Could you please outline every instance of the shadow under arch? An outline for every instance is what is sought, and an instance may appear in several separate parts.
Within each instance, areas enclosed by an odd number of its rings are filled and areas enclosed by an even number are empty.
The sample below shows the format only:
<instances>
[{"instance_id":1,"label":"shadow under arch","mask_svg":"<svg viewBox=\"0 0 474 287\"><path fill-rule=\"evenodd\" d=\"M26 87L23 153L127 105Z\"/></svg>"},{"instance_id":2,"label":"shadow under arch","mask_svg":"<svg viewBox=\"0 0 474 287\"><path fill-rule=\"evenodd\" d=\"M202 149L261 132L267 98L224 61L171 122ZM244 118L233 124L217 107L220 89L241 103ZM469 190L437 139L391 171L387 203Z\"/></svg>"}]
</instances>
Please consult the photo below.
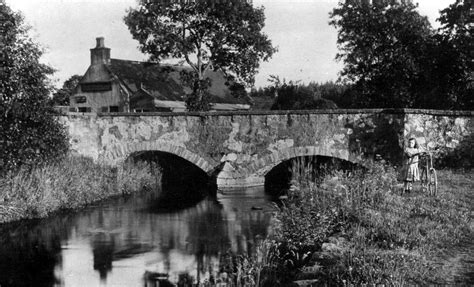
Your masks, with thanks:
<instances>
[{"instance_id":1,"label":"shadow under arch","mask_svg":"<svg viewBox=\"0 0 474 287\"><path fill-rule=\"evenodd\" d=\"M155 197L149 199L150 208L155 212L168 212L174 210L178 210L192 206L203 199L207 195L215 193L212 188L211 177L201 166L196 165L197 161L192 162L187 158L179 156L175 153L159 150L141 150L130 153L121 163L124 165L130 162L146 162L151 164L152 169L161 174L161 186Z\"/></svg>"},{"instance_id":2,"label":"shadow under arch","mask_svg":"<svg viewBox=\"0 0 474 287\"><path fill-rule=\"evenodd\" d=\"M356 164L360 161L354 156L350 154L348 150L341 150L331 149L323 147L317 146L305 146L303 147L293 147L280 150L273 152L270 154L266 155L256 162L252 164L246 169L242 172L248 175L264 176L271 170L276 166L285 161L289 160L293 158L311 156L321 156L335 158Z\"/></svg>"},{"instance_id":3,"label":"shadow under arch","mask_svg":"<svg viewBox=\"0 0 474 287\"><path fill-rule=\"evenodd\" d=\"M199 155L190 151L184 147L171 144L164 142L152 142L142 141L144 142L117 144L108 150L104 156L105 160L115 162L115 166L120 166L132 155L136 153L154 151L172 154L189 162L200 168L202 170L207 174L212 173L215 169L216 163L210 162Z\"/></svg>"},{"instance_id":4,"label":"shadow under arch","mask_svg":"<svg viewBox=\"0 0 474 287\"><path fill-rule=\"evenodd\" d=\"M337 170L345 170L345 171L354 169L357 165L356 164L339 158L323 156L304 156L302 157L295 157L282 162L272 168L265 176L265 191L270 194L279 194L283 191L285 191L291 186L291 180L296 179L309 180L313 182L321 182L325 176L332 171Z\"/></svg>"},{"instance_id":5,"label":"shadow under arch","mask_svg":"<svg viewBox=\"0 0 474 287\"><path fill-rule=\"evenodd\" d=\"M327 172L333 170L349 170L354 168L359 165L359 161L350 155L348 151L340 151L317 147L308 146L310 147L298 147L290 148L276 152L266 156L259 161L257 165L250 167L252 174L264 177L265 190L271 194L278 193L289 188L291 179L295 176L293 173L305 173L306 176L311 176L311 180L316 180Z\"/></svg>"}]
</instances>

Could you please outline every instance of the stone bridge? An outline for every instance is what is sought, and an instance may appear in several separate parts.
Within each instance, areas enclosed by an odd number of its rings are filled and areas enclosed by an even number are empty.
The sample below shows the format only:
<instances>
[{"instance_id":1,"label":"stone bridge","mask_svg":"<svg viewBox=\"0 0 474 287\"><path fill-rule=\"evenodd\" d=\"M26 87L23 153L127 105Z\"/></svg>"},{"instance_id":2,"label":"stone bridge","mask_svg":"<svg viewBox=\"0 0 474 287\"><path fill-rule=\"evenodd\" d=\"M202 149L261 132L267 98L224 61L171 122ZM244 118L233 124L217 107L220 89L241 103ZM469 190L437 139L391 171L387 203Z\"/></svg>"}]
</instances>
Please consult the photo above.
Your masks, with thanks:
<instances>
[{"instance_id":1,"label":"stone bridge","mask_svg":"<svg viewBox=\"0 0 474 287\"><path fill-rule=\"evenodd\" d=\"M452 153L466 145L472 146L474 130L474 112L464 112L399 109L401 110L373 109L367 110L266 111L244 112L170 113L128 114L71 114L60 117L69 130L71 146L73 151L81 155L91 157L96 161L108 165L119 166L128 158L139 152L148 151L158 151L173 154L188 161L216 178L218 187L222 189L263 185L265 175L277 165L289 159L306 156L324 156L337 158L356 163L366 158L379 154L388 161L399 164L402 157L402 151L407 137L415 136L421 145L433 149L438 149L440 155Z\"/></svg>"}]
</instances>

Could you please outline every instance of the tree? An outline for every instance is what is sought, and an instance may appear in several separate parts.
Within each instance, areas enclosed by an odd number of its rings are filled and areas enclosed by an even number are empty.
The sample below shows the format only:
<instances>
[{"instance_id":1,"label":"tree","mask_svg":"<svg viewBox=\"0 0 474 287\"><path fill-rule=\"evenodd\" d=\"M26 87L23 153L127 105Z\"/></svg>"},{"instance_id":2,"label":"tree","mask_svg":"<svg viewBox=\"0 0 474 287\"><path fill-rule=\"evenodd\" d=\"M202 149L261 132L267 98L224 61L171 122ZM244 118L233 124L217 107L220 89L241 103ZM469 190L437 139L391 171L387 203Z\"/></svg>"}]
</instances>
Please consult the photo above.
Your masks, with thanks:
<instances>
[{"instance_id":1,"label":"tree","mask_svg":"<svg viewBox=\"0 0 474 287\"><path fill-rule=\"evenodd\" d=\"M137 9L130 9L124 19L134 39L138 40L142 52L150 54L150 60L157 61L171 57L179 59L188 64L192 68L192 72L182 72L185 82L191 87L193 92L186 100L188 110L209 110L209 95L207 91L212 82L204 76L208 70L220 71L224 72L230 82L235 82L249 86L253 85L255 75L259 67L259 60L268 60L275 51L268 37L262 33L265 18L263 8L256 8L246 1L240 0L216 1L207 0L185 1L154 1L140 0Z\"/></svg>"},{"instance_id":2,"label":"tree","mask_svg":"<svg viewBox=\"0 0 474 287\"><path fill-rule=\"evenodd\" d=\"M281 82L277 76L273 82L275 86L269 89L273 90L276 95L274 102L271 108L273 110L298 110L321 109L334 109L338 106L332 101L322 97L322 90L319 88L320 86L313 83L309 85L301 85L297 82L289 81L288 83L284 80Z\"/></svg>"},{"instance_id":3,"label":"tree","mask_svg":"<svg viewBox=\"0 0 474 287\"><path fill-rule=\"evenodd\" d=\"M83 76L77 75L73 75L68 79L64 82L62 88L55 92L53 95L52 101L53 105L69 105L69 97L71 96L82 77Z\"/></svg>"},{"instance_id":4,"label":"tree","mask_svg":"<svg viewBox=\"0 0 474 287\"><path fill-rule=\"evenodd\" d=\"M348 96L347 94L351 87L347 85L341 83L337 83L330 81L324 83L320 83L312 82L308 84L308 87L313 90L314 93L317 98L329 100L331 102L335 104L331 106L336 106L340 108L350 108L350 103L347 98ZM323 107L326 108L331 108L329 107Z\"/></svg>"},{"instance_id":5,"label":"tree","mask_svg":"<svg viewBox=\"0 0 474 287\"><path fill-rule=\"evenodd\" d=\"M425 70L426 52L431 44L433 32L426 17L421 16L416 10L416 6L409 1L374 1L373 5L365 4L369 1L353 1L340 2L330 15L330 24L338 29L338 44L340 51L337 56L337 60L344 60L345 66L341 73L342 78L348 83L352 84L357 96L353 102L366 107L414 107L419 104L419 100L429 87Z\"/></svg>"},{"instance_id":6,"label":"tree","mask_svg":"<svg viewBox=\"0 0 474 287\"><path fill-rule=\"evenodd\" d=\"M54 72L52 68L39 62L42 52L38 45L32 41L28 34L28 30L23 23L23 19L20 14L12 11L6 4L4 0L0 0L0 128L1 132L0 145L0 172L26 164L31 164L56 157L65 152L68 146L66 132L62 125L58 123L53 114L54 110L50 104L49 95L52 88L47 77Z\"/></svg>"},{"instance_id":7,"label":"tree","mask_svg":"<svg viewBox=\"0 0 474 287\"><path fill-rule=\"evenodd\" d=\"M474 43L472 33L473 18L471 13L472 5L472 0L457 0L452 4L441 12L439 20L441 25L435 38L436 42L434 49L434 62L429 66L434 67L431 77L434 92L440 93L445 95L445 100L441 105L461 109L474 109L474 76L473 72L474 64Z\"/></svg>"}]
</instances>

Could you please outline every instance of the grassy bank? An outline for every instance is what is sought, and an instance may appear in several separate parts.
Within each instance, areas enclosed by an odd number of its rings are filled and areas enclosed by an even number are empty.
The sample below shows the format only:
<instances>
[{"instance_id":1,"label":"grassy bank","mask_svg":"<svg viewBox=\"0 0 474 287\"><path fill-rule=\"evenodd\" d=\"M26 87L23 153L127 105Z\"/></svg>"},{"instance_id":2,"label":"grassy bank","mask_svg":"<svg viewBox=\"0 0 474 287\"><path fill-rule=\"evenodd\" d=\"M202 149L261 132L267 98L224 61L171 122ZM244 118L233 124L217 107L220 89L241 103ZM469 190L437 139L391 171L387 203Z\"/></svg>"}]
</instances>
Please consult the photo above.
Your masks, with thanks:
<instances>
[{"instance_id":1,"label":"grassy bank","mask_svg":"<svg viewBox=\"0 0 474 287\"><path fill-rule=\"evenodd\" d=\"M316 284L342 285L358 286L362 284L377 285L401 285L437 283L442 284L454 284L457 273L456 264L447 266L446 256L457 258L454 254L458 245L474 236L474 203L473 196L474 176L472 172L441 171L438 178L440 183L439 196L431 197L421 191L402 195L396 180L397 174L393 168L373 163L367 171L358 171L350 173L337 173L329 175L319 184L299 178L289 192L288 197L278 214L273 234L267 243L267 254L266 263L261 275L261 286L285 285L295 280L312 280Z\"/></svg>"},{"instance_id":2,"label":"grassy bank","mask_svg":"<svg viewBox=\"0 0 474 287\"><path fill-rule=\"evenodd\" d=\"M293 171L297 174L285 199L276 214L268 237L257 243L256 252L251 255L224 254L220 262L221 271L214 279L214 283L206 282L198 286L214 286L218 283L224 283L228 286L383 286L453 285L471 286L473 282L472 274L474 226L474 171L442 170L438 172L439 191L436 197L427 195L419 186L415 186L415 191L409 194L401 194L402 184L397 181L398 172L391 167L376 163L367 163L368 169L348 172L334 172L316 180L303 161L301 165L297 165Z\"/></svg>"},{"instance_id":3,"label":"grassy bank","mask_svg":"<svg viewBox=\"0 0 474 287\"><path fill-rule=\"evenodd\" d=\"M146 163L129 163L124 165L123 170L95 164L91 159L71 156L56 163L32 168L23 168L17 171L7 173L0 178L0 223L22 219L45 217L56 211L79 208L91 203L116 195L132 193L145 187L154 188L158 187L160 180L160 171Z\"/></svg>"}]
</instances>

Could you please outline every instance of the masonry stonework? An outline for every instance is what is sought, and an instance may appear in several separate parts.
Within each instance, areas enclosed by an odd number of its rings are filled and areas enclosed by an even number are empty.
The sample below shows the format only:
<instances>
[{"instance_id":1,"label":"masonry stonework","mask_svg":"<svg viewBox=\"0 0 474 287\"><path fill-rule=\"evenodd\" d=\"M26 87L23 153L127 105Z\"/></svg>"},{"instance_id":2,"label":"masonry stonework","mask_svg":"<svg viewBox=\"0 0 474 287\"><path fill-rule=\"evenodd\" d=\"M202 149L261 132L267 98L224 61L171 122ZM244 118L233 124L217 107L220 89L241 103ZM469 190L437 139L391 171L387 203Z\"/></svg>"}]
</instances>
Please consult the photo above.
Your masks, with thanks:
<instances>
[{"instance_id":1,"label":"masonry stonework","mask_svg":"<svg viewBox=\"0 0 474 287\"><path fill-rule=\"evenodd\" d=\"M443 164L460 167L473 166L472 160L474 157L474 112L438 111L429 111L407 110L404 127L404 138L414 137L421 146L435 152L437 161Z\"/></svg>"},{"instance_id":2,"label":"masonry stonework","mask_svg":"<svg viewBox=\"0 0 474 287\"><path fill-rule=\"evenodd\" d=\"M191 162L210 175L215 174L219 188L229 188L264 185L264 176L274 167L285 160L297 157L319 155L333 157L357 163L364 158L378 154L396 164L400 163L404 143L407 136L412 135L418 138L420 143L433 147L439 147L446 153L456 148L473 134L473 113L439 113L402 110L321 110L317 111L282 111L215 113L180 113L71 115L60 118L69 129L72 152L90 157L101 163L118 166L135 153L142 151L160 151L174 154Z\"/></svg>"}]
</instances>

